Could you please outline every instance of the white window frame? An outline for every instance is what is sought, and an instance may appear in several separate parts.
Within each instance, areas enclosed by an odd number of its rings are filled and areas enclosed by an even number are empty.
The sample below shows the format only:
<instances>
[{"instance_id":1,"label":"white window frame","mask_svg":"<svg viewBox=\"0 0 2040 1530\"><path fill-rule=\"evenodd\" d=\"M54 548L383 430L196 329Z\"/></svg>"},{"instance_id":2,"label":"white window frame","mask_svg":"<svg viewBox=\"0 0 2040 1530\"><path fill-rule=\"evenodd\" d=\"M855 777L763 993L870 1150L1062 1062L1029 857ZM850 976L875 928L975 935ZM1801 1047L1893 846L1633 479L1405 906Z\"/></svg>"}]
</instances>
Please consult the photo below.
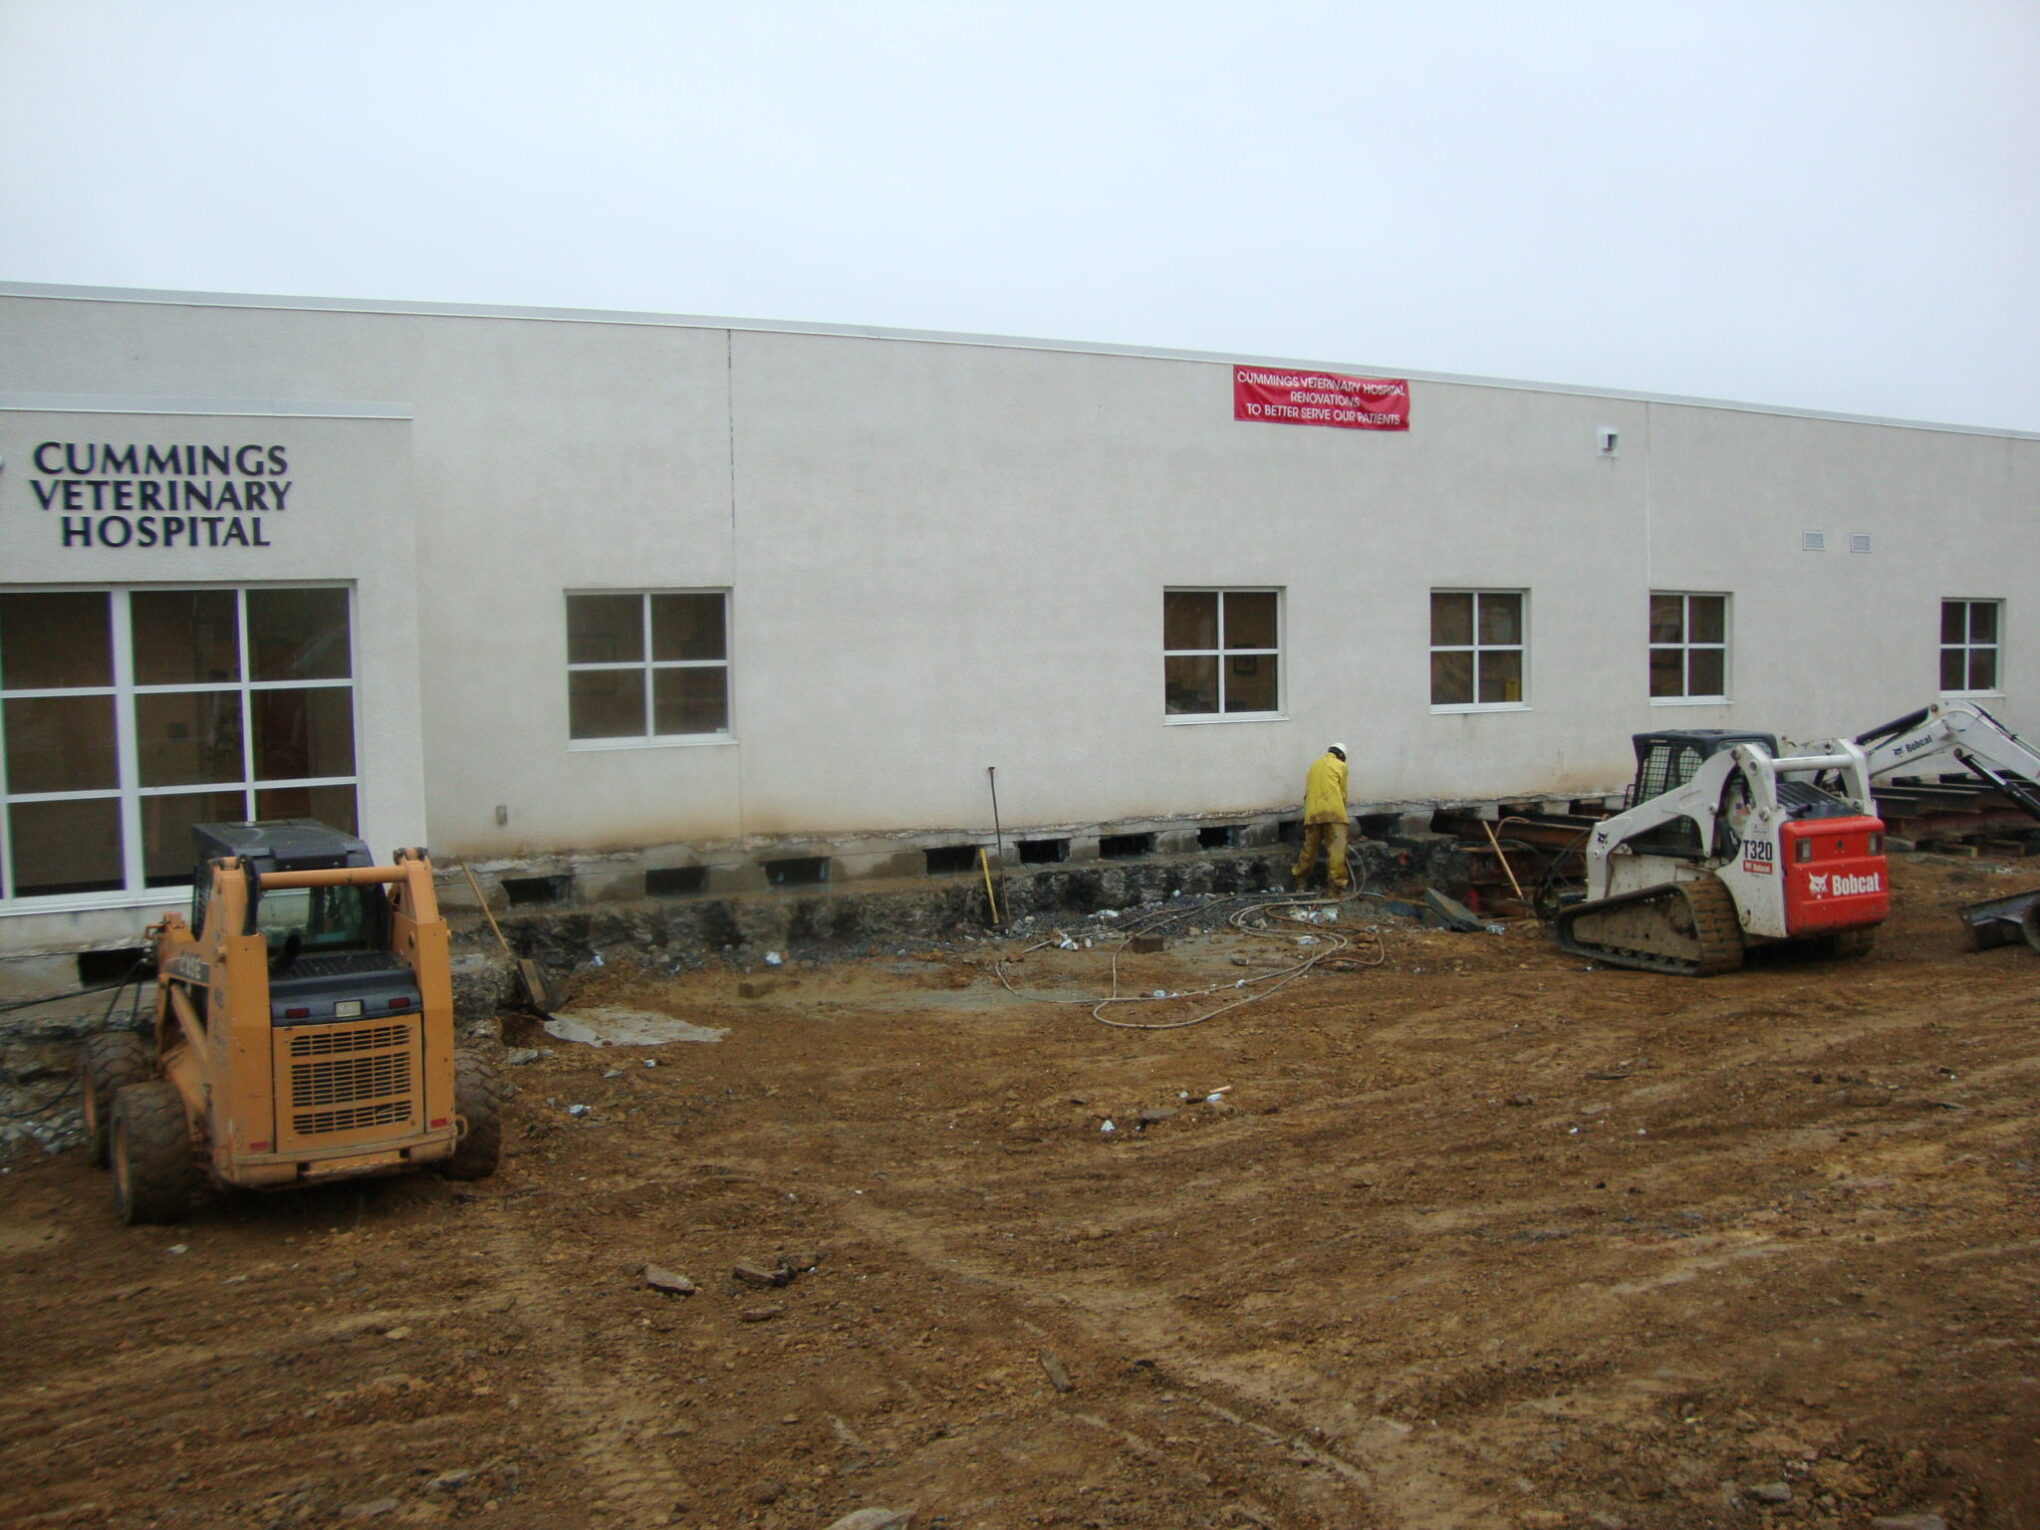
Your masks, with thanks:
<instances>
[{"instance_id":1,"label":"white window frame","mask_svg":"<svg viewBox=\"0 0 2040 1530\"><path fill-rule=\"evenodd\" d=\"M1731 697L1732 598L1728 592L1651 590L1649 600L1676 599L1681 602L1681 641L1663 644L1650 638L1648 606L1646 612L1646 635L1648 655L1653 657L1660 651L1680 652L1682 684L1690 687L1674 697L1650 695L1648 699L1653 706L1693 706L1730 704ZM1713 599L1722 601L1722 639L1719 643L1694 641L1690 635L1693 629L1691 602L1696 599ZM1704 650L1720 651L1723 690L1718 693L1696 693L1691 690L1691 654ZM1649 671L1646 667L1646 690L1649 684Z\"/></svg>"},{"instance_id":2,"label":"white window frame","mask_svg":"<svg viewBox=\"0 0 2040 1530\"><path fill-rule=\"evenodd\" d=\"M1427 641L1425 678L1427 698L1431 688L1431 657L1439 653L1463 652L1473 655L1472 692L1476 699L1466 702L1430 702L1430 711L1435 714L1525 711L1530 709L1529 661L1530 591L1526 588L1480 588L1468 586L1442 586L1429 589L1424 607L1428 641L1432 619L1432 598L1441 595L1468 595L1474 598L1470 644L1441 644ZM1480 702L1480 654L1487 652L1514 652L1519 655L1520 699L1512 701ZM1519 640L1516 644L1483 643L1480 639L1480 600L1492 597L1511 597L1518 600Z\"/></svg>"},{"instance_id":3,"label":"white window frame","mask_svg":"<svg viewBox=\"0 0 2040 1530\"><path fill-rule=\"evenodd\" d=\"M1940 665L1948 653L1958 651L1963 654L1963 670L1966 679L1970 666L1970 656L1979 650L1992 653L1994 685L1979 689L1938 689L1938 695L1950 698L1990 698L2004 696L2005 634L2005 602L2002 598L1982 597L1943 597L1938 608L1941 622L1945 623L1947 608L1953 604L1964 607L1964 640L1954 644L1941 639L1937 645L1936 686L1940 685ZM1971 608L1987 605L1995 610L1995 638L1985 643L1969 641L1968 635L1971 629Z\"/></svg>"},{"instance_id":4,"label":"white window frame","mask_svg":"<svg viewBox=\"0 0 2040 1530\"><path fill-rule=\"evenodd\" d=\"M1285 590L1279 586L1168 585L1164 589L1164 601L1170 594L1209 594L1217 596L1217 647L1169 649L1165 633L1163 655L1165 666L1169 658L1215 658L1219 677L1218 710L1211 713L1168 713L1165 693L1163 720L1167 726L1197 726L1222 723L1286 721L1282 703L1287 694L1287 675L1281 658L1286 631ZM1275 599L1275 646L1268 648L1228 648L1225 644L1225 598L1230 595L1272 595ZM1228 658L1269 657L1274 662L1277 708L1263 711L1225 711Z\"/></svg>"},{"instance_id":5,"label":"white window frame","mask_svg":"<svg viewBox=\"0 0 2040 1530\"><path fill-rule=\"evenodd\" d=\"M114 665L112 685L29 690L0 690L0 700L112 696L115 704L116 786L78 791L15 793L8 790L4 748L0 748L0 913L43 913L169 903L189 896L189 886L148 887L142 807L143 799L242 791L244 818L253 819L255 794L264 790L346 786L355 790L358 821L363 777L358 603L352 581L281 580L277 581L199 581L110 584L73 583L0 586L1 594L107 594ZM118 800L122 841L122 888L93 892L16 897L6 817L15 803ZM140 685L134 679L130 597L138 593L219 591L236 593L240 680ZM237 781L166 787L141 787L135 704L137 697L225 691L239 693L242 719L242 775ZM249 591L339 589L348 594L348 676L343 679L260 681L252 679L247 599ZM255 774L254 692L338 688L349 690L354 752L352 775L293 779L259 779Z\"/></svg>"},{"instance_id":6,"label":"white window frame","mask_svg":"<svg viewBox=\"0 0 2040 1530\"><path fill-rule=\"evenodd\" d=\"M641 587L620 589L578 588L564 591L567 600L582 596L605 597L634 596L639 597L643 658L629 661L566 663L567 674L604 671L642 671L643 705L647 729L651 729L655 716L652 687L655 670L716 669L723 671L728 727L716 732L684 734L642 734L580 739L571 736L571 700L567 744L569 752L597 752L606 750L729 745L735 742L735 700L732 679L733 592L727 587ZM717 660L659 660L653 659L651 597L662 595L717 595L722 601L724 658Z\"/></svg>"}]
</instances>

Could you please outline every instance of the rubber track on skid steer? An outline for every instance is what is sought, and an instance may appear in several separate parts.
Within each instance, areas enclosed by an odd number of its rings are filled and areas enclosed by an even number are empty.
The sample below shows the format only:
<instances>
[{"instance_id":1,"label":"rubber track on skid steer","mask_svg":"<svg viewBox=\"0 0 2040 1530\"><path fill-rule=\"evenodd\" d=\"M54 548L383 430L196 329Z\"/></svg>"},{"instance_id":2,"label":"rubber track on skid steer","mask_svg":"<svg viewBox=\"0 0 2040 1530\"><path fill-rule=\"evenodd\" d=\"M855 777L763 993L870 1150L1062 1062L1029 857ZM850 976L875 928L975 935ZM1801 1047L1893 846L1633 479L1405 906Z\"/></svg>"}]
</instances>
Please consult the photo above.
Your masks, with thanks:
<instances>
[{"instance_id":1,"label":"rubber track on skid steer","mask_svg":"<svg viewBox=\"0 0 2040 1530\"><path fill-rule=\"evenodd\" d=\"M1740 969L1744 950L1734 898L1717 878L1709 876L1697 880L1666 884L1572 906L1560 912L1554 928L1560 946L1567 951L1618 966L1684 976L1708 977ZM1633 948L1585 941L1573 931L1581 917L1621 908L1645 908L1657 903L1668 910L1675 901L1684 904L1692 923L1694 956L1686 958ZM1689 938L1675 931L1674 938L1684 941Z\"/></svg>"}]
</instances>

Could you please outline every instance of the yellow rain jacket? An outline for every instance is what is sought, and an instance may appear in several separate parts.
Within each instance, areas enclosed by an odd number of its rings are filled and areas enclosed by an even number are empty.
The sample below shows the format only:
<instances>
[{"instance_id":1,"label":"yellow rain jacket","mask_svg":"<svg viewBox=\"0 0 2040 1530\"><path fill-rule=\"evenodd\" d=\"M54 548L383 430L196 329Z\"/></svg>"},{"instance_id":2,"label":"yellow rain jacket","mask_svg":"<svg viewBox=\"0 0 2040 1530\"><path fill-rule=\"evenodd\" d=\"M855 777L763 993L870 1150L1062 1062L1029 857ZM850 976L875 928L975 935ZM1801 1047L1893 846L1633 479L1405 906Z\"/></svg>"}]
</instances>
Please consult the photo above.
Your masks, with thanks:
<instances>
[{"instance_id":1,"label":"yellow rain jacket","mask_svg":"<svg viewBox=\"0 0 2040 1530\"><path fill-rule=\"evenodd\" d=\"M1347 818L1347 791L1348 773L1347 762L1328 751L1308 768L1304 804L1306 825L1325 823L1344 823Z\"/></svg>"}]
</instances>

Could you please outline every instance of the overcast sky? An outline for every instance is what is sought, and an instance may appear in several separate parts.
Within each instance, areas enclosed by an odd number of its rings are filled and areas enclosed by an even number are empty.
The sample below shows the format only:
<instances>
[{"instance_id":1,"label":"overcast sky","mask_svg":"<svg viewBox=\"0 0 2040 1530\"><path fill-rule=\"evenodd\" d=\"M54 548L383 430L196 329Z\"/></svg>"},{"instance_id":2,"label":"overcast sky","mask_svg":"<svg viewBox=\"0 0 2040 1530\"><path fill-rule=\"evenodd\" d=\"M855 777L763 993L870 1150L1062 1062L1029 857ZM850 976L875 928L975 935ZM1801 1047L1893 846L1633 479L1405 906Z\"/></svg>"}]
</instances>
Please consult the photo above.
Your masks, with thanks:
<instances>
[{"instance_id":1,"label":"overcast sky","mask_svg":"<svg viewBox=\"0 0 2040 1530\"><path fill-rule=\"evenodd\" d=\"M1360 370L1464 373L2040 431L2040 0L1417 0L1296 3L691 0L0 0L0 281L616 309L1058 338L1317 361Z\"/></svg>"}]
</instances>

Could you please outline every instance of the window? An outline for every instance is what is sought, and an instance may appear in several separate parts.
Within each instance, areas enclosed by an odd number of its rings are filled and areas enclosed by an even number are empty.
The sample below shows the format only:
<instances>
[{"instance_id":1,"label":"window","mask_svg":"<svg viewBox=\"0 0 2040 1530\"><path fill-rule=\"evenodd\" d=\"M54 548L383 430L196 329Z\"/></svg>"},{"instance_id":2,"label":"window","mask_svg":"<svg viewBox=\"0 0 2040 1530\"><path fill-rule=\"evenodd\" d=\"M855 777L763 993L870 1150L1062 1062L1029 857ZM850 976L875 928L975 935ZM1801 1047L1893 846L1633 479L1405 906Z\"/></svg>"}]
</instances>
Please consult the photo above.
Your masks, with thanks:
<instances>
[{"instance_id":1,"label":"window","mask_svg":"<svg viewBox=\"0 0 2040 1530\"><path fill-rule=\"evenodd\" d=\"M0 900L119 893L188 884L193 868L192 823L312 817L349 833L357 832L357 773L349 590L337 587L172 588L0 591Z\"/></svg>"},{"instance_id":2,"label":"window","mask_svg":"<svg viewBox=\"0 0 2040 1530\"><path fill-rule=\"evenodd\" d=\"M1269 715L1279 711L1279 592L1272 590L1166 590L1164 596L1165 714L1171 717Z\"/></svg>"},{"instance_id":3,"label":"window","mask_svg":"<svg viewBox=\"0 0 2040 1530\"><path fill-rule=\"evenodd\" d=\"M1652 699L1726 699L1726 595L1651 592L1649 614L1649 692Z\"/></svg>"},{"instance_id":4,"label":"window","mask_svg":"<svg viewBox=\"0 0 2040 1530\"><path fill-rule=\"evenodd\" d=\"M2001 689L1999 659L2002 602L1994 600L1949 599L1941 602L1940 689L1943 694L1996 693Z\"/></svg>"},{"instance_id":5,"label":"window","mask_svg":"<svg viewBox=\"0 0 2040 1530\"><path fill-rule=\"evenodd\" d=\"M1433 591L1431 597L1431 702L1434 707L1511 706L1524 704L1525 614L1526 594L1519 591Z\"/></svg>"},{"instance_id":6,"label":"window","mask_svg":"<svg viewBox=\"0 0 2040 1530\"><path fill-rule=\"evenodd\" d=\"M567 595L569 738L574 741L626 743L727 736L730 730L726 592L575 593Z\"/></svg>"}]
</instances>

